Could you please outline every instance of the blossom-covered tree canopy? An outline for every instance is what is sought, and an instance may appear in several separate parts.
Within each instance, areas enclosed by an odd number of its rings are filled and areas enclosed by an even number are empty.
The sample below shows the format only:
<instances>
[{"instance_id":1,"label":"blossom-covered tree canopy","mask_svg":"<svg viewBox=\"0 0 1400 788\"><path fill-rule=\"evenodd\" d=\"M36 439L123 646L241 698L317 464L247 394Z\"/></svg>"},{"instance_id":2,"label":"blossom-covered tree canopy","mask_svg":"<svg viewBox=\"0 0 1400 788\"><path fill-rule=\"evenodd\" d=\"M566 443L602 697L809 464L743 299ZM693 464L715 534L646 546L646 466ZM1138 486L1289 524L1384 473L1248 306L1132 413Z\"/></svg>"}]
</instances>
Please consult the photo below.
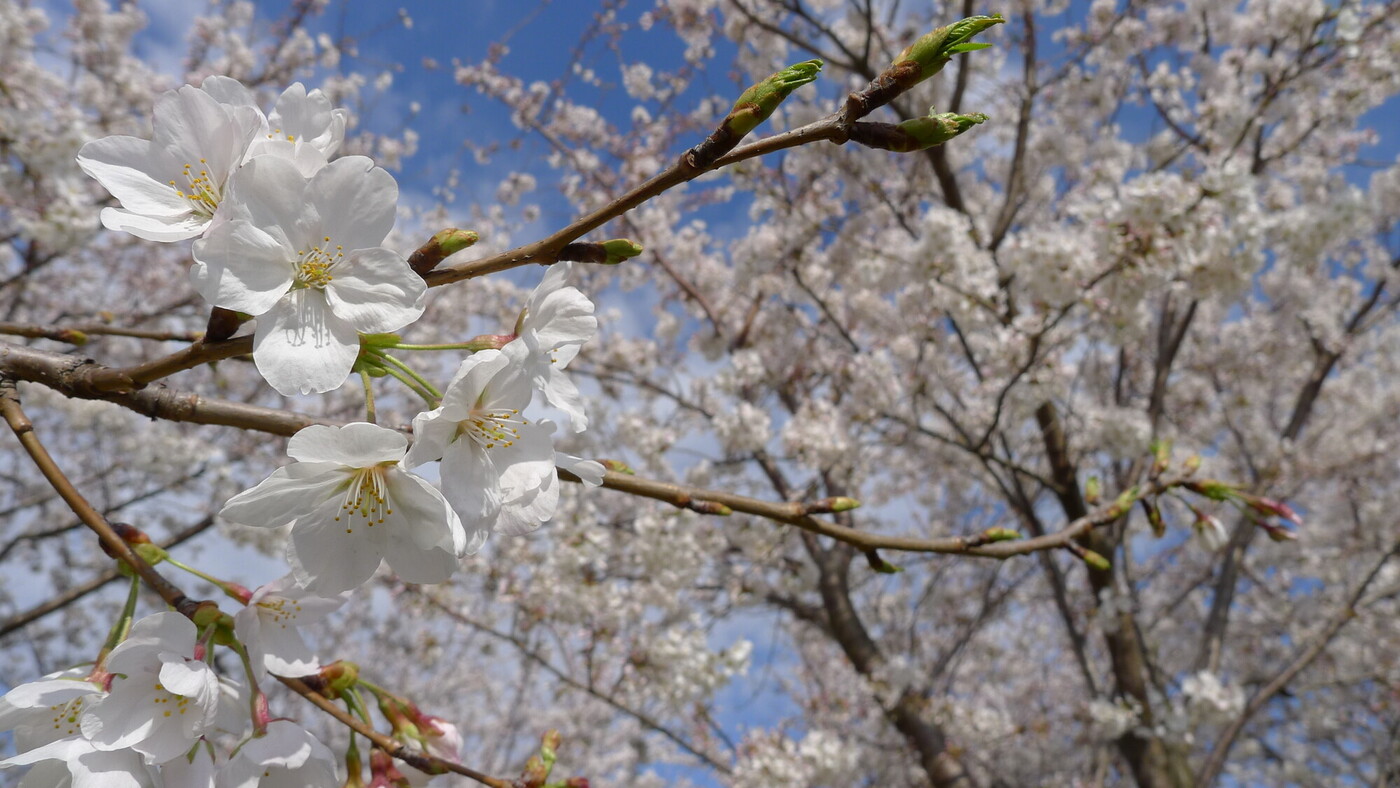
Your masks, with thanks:
<instances>
[{"instance_id":1,"label":"blossom-covered tree canopy","mask_svg":"<svg viewBox=\"0 0 1400 788\"><path fill-rule=\"evenodd\" d=\"M645 0L466 10L445 3L398 11L359 1L213 2L185 25L144 3L0 1L0 407L11 442L0 467L0 786L554 786L1044 786L1388 785L1400 779L1400 526L1400 426L1400 6L1385 0L1026 0L1001 6L876 0Z\"/></svg>"}]
</instances>

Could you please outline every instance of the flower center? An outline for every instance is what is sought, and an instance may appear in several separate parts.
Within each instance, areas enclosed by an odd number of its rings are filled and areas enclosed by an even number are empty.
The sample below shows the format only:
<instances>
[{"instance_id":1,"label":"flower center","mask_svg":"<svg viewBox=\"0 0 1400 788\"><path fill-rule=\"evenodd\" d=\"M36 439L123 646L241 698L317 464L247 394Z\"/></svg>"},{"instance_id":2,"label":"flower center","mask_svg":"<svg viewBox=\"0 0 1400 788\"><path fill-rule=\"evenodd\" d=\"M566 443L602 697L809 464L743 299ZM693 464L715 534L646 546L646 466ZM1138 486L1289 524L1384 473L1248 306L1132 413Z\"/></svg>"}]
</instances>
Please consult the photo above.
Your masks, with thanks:
<instances>
[{"instance_id":1,"label":"flower center","mask_svg":"<svg viewBox=\"0 0 1400 788\"><path fill-rule=\"evenodd\" d=\"M302 609L301 605L283 597L268 597L258 602L260 616L264 621L277 624L282 630L295 623Z\"/></svg>"},{"instance_id":2,"label":"flower center","mask_svg":"<svg viewBox=\"0 0 1400 788\"><path fill-rule=\"evenodd\" d=\"M80 731L79 721L82 714L87 696L80 696L65 703L50 707L50 711L53 712L52 723L52 729L57 732L57 738L65 738L69 736L77 735Z\"/></svg>"},{"instance_id":3,"label":"flower center","mask_svg":"<svg viewBox=\"0 0 1400 788\"><path fill-rule=\"evenodd\" d=\"M517 425L528 425L528 420L521 418L519 409L482 410L478 407L473 409L470 416L458 424L457 437L468 436L484 449L490 449L498 446L507 447L519 439L519 431Z\"/></svg>"},{"instance_id":4,"label":"flower center","mask_svg":"<svg viewBox=\"0 0 1400 788\"><path fill-rule=\"evenodd\" d=\"M271 140L275 140L281 137L285 137L285 140L289 142L295 142L296 139L295 135L289 134L283 134L282 129L276 129L267 135L267 139Z\"/></svg>"},{"instance_id":5,"label":"flower center","mask_svg":"<svg viewBox=\"0 0 1400 788\"><path fill-rule=\"evenodd\" d=\"M186 184L182 189L176 180L171 180L167 183L184 199L189 202L194 213L205 218L211 217L217 209L222 197L219 185L209 177L206 159L200 158L197 174L194 165L185 164L182 171L182 177Z\"/></svg>"},{"instance_id":6,"label":"flower center","mask_svg":"<svg viewBox=\"0 0 1400 788\"><path fill-rule=\"evenodd\" d=\"M183 715L187 713L191 698L170 692L159 681L154 685L155 693L151 698L153 704L163 717L170 717L175 714ZM171 701L174 701L174 708L170 708Z\"/></svg>"},{"instance_id":7,"label":"flower center","mask_svg":"<svg viewBox=\"0 0 1400 788\"><path fill-rule=\"evenodd\" d=\"M309 288L323 288L333 280L332 269L337 262L344 257L343 247L338 244L332 248L330 236L324 236L322 243L307 250L297 252L299 259L295 278L294 287Z\"/></svg>"},{"instance_id":8,"label":"flower center","mask_svg":"<svg viewBox=\"0 0 1400 788\"><path fill-rule=\"evenodd\" d=\"M357 515L363 519L368 527L385 522L385 518L393 513L392 506L388 498L387 470L394 463L385 463L371 467L356 469L354 474L347 484L341 507L342 513L352 518ZM353 533L353 523L346 529L346 533ZM342 516L338 515L333 519L338 523Z\"/></svg>"}]
</instances>

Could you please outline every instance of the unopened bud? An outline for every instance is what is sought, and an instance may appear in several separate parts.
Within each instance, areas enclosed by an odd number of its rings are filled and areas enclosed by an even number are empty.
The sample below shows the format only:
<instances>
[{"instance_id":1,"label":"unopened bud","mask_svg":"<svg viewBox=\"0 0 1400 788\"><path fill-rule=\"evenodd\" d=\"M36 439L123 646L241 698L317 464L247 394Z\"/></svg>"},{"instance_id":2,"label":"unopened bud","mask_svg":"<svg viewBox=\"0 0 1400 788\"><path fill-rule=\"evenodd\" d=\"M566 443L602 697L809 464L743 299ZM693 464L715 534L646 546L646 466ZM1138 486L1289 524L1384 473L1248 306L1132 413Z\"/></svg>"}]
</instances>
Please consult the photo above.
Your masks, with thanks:
<instances>
[{"instance_id":1,"label":"unopened bud","mask_svg":"<svg viewBox=\"0 0 1400 788\"><path fill-rule=\"evenodd\" d=\"M923 36L900 53L894 60L893 67L912 63L920 68L918 81L926 79L941 70L955 54L989 48L991 44L969 42L972 37L989 28L1005 21L998 13L990 16L971 16L946 26L940 27Z\"/></svg>"},{"instance_id":2,"label":"unopened bud","mask_svg":"<svg viewBox=\"0 0 1400 788\"><path fill-rule=\"evenodd\" d=\"M1115 501L1104 514L1104 519L1107 521L1115 520L1127 514L1131 509L1133 503L1137 501L1140 495L1140 491L1137 486L1133 486L1119 495Z\"/></svg>"},{"instance_id":3,"label":"unopened bud","mask_svg":"<svg viewBox=\"0 0 1400 788\"><path fill-rule=\"evenodd\" d=\"M1298 527L1303 527L1301 516L1287 505L1281 502L1268 498L1246 494L1238 495L1244 503L1252 509L1262 514L1277 516L1281 519L1294 523Z\"/></svg>"},{"instance_id":4,"label":"unopened bud","mask_svg":"<svg viewBox=\"0 0 1400 788\"><path fill-rule=\"evenodd\" d=\"M619 460L609 459L596 460L604 466L604 468L608 471L630 475L635 475L635 471L625 462Z\"/></svg>"},{"instance_id":5,"label":"unopened bud","mask_svg":"<svg viewBox=\"0 0 1400 788\"><path fill-rule=\"evenodd\" d=\"M201 630L213 626L232 632L234 625L233 617L222 611L216 602L206 600L198 603L191 618L194 624Z\"/></svg>"},{"instance_id":6,"label":"unopened bud","mask_svg":"<svg viewBox=\"0 0 1400 788\"><path fill-rule=\"evenodd\" d=\"M1093 569L1100 571L1109 571L1111 568L1111 563L1102 555L1092 550L1084 549L1079 555L1086 565Z\"/></svg>"},{"instance_id":7,"label":"unopened bud","mask_svg":"<svg viewBox=\"0 0 1400 788\"><path fill-rule=\"evenodd\" d=\"M1211 500L1218 501L1229 501L1239 496L1238 490L1235 486L1216 480L1207 479L1185 483L1186 488Z\"/></svg>"},{"instance_id":8,"label":"unopened bud","mask_svg":"<svg viewBox=\"0 0 1400 788\"><path fill-rule=\"evenodd\" d=\"M836 496L823 499L806 504L805 507L808 514L816 514L837 513L852 510L860 507L861 503L856 499L844 496Z\"/></svg>"},{"instance_id":9,"label":"unopened bud","mask_svg":"<svg viewBox=\"0 0 1400 788\"><path fill-rule=\"evenodd\" d=\"M708 515L721 516L728 516L732 514L732 509L726 505L717 502L700 500L702 501L690 501L686 503L686 507L695 512Z\"/></svg>"},{"instance_id":10,"label":"unopened bud","mask_svg":"<svg viewBox=\"0 0 1400 788\"><path fill-rule=\"evenodd\" d=\"M844 111L847 120L854 121L865 116L939 71L956 54L986 48L991 44L969 42L971 38L990 27L1005 21L999 15L970 17L937 29L920 38L900 53L889 67L875 78L866 88L848 97Z\"/></svg>"},{"instance_id":11,"label":"unopened bud","mask_svg":"<svg viewBox=\"0 0 1400 788\"><path fill-rule=\"evenodd\" d=\"M338 699L342 693L354 687L358 682L358 664L349 661L339 660L323 667L316 676L322 683L321 693L331 699Z\"/></svg>"},{"instance_id":12,"label":"unopened bud","mask_svg":"<svg viewBox=\"0 0 1400 788\"><path fill-rule=\"evenodd\" d=\"M1287 542L1296 541L1298 537L1295 533L1288 529L1278 525L1262 521L1256 521L1256 525L1264 530L1269 538L1275 542Z\"/></svg>"},{"instance_id":13,"label":"unopened bud","mask_svg":"<svg viewBox=\"0 0 1400 788\"><path fill-rule=\"evenodd\" d=\"M55 340L78 346L85 345L88 341L88 335L80 330L70 329L60 329L54 337Z\"/></svg>"},{"instance_id":14,"label":"unopened bud","mask_svg":"<svg viewBox=\"0 0 1400 788\"><path fill-rule=\"evenodd\" d=\"M410 255L408 262L412 270L422 276L431 271L447 257L476 243L480 236L474 231L449 228L437 232L431 239Z\"/></svg>"},{"instance_id":15,"label":"unopened bud","mask_svg":"<svg viewBox=\"0 0 1400 788\"><path fill-rule=\"evenodd\" d=\"M1153 533L1156 538L1162 538L1165 534L1166 530L1166 526L1162 515L1160 509L1155 501L1144 499L1139 502L1145 511L1149 525Z\"/></svg>"},{"instance_id":16,"label":"unopened bud","mask_svg":"<svg viewBox=\"0 0 1400 788\"><path fill-rule=\"evenodd\" d=\"M682 161L692 168L709 169L716 160L734 148L742 138L770 116L784 99L799 87L815 80L822 67L822 60L813 59L788 66L744 91L720 125L703 142L683 154Z\"/></svg>"},{"instance_id":17,"label":"unopened bud","mask_svg":"<svg viewBox=\"0 0 1400 788\"><path fill-rule=\"evenodd\" d=\"M546 765L552 767L557 759L557 752L562 743L562 736L557 730L551 729L542 735L540 754Z\"/></svg>"},{"instance_id":18,"label":"unopened bud","mask_svg":"<svg viewBox=\"0 0 1400 788\"><path fill-rule=\"evenodd\" d=\"M1200 546L1209 552L1217 552L1229 542L1229 536L1220 520L1214 516L1193 508L1196 519L1193 523L1193 531Z\"/></svg>"},{"instance_id":19,"label":"unopened bud","mask_svg":"<svg viewBox=\"0 0 1400 788\"><path fill-rule=\"evenodd\" d=\"M868 563L872 570L878 573L885 574L896 574L902 572L902 568L892 564L887 561L880 556L877 551L872 549L867 551L865 554Z\"/></svg>"},{"instance_id":20,"label":"unopened bud","mask_svg":"<svg viewBox=\"0 0 1400 788\"><path fill-rule=\"evenodd\" d=\"M1012 529L1001 527L995 527L984 530L980 535L982 540L989 543L1007 541L1013 541L1021 538L1021 534Z\"/></svg>"},{"instance_id":21,"label":"unopened bud","mask_svg":"<svg viewBox=\"0 0 1400 788\"><path fill-rule=\"evenodd\" d=\"M849 140L869 147L897 152L911 152L923 150L945 143L971 128L986 121L989 117L981 113L960 114L952 112L937 114L930 115L905 121L896 125L881 123L860 122L853 124L849 131Z\"/></svg>"},{"instance_id":22,"label":"unopened bud","mask_svg":"<svg viewBox=\"0 0 1400 788\"><path fill-rule=\"evenodd\" d=\"M1086 482L1084 490L1084 499L1087 504L1093 506L1098 505L1101 500L1102 488L1100 480L1097 476L1090 476Z\"/></svg>"},{"instance_id":23,"label":"unopened bud","mask_svg":"<svg viewBox=\"0 0 1400 788\"><path fill-rule=\"evenodd\" d=\"M1161 439L1153 441L1150 448L1154 458L1154 461L1149 473L1152 478L1155 478L1167 470L1170 464L1170 459L1172 443L1170 440Z\"/></svg>"},{"instance_id":24,"label":"unopened bud","mask_svg":"<svg viewBox=\"0 0 1400 788\"><path fill-rule=\"evenodd\" d=\"M1198 471L1202 464L1202 457L1198 454L1191 454L1185 461L1183 465L1184 472L1187 474L1193 474Z\"/></svg>"},{"instance_id":25,"label":"unopened bud","mask_svg":"<svg viewBox=\"0 0 1400 788\"><path fill-rule=\"evenodd\" d=\"M629 239L613 239L601 242L607 256L603 264L617 264L625 260L639 256L645 250L642 245Z\"/></svg>"},{"instance_id":26,"label":"unopened bud","mask_svg":"<svg viewBox=\"0 0 1400 788\"><path fill-rule=\"evenodd\" d=\"M813 59L788 66L749 88L740 95L724 122L725 127L738 138L742 138L770 116L785 99L796 89L815 80L822 69L823 63L820 59Z\"/></svg>"}]
</instances>

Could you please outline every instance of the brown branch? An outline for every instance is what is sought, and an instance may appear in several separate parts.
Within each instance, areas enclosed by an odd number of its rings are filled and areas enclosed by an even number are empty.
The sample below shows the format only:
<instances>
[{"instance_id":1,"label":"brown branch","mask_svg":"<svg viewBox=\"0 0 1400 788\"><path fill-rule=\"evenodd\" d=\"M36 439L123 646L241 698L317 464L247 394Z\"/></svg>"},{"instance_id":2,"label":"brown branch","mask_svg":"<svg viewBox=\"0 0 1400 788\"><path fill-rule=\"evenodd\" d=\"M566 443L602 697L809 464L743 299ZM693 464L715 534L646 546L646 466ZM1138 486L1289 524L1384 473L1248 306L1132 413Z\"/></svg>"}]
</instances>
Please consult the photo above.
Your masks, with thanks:
<instances>
[{"instance_id":1,"label":"brown branch","mask_svg":"<svg viewBox=\"0 0 1400 788\"><path fill-rule=\"evenodd\" d=\"M0 334L30 338L40 338L77 345L85 344L89 336L107 335L159 341L172 341L195 342L200 338L199 332L180 332L158 331L112 326L102 323L80 323L69 325L52 325L0 322Z\"/></svg>"},{"instance_id":2,"label":"brown branch","mask_svg":"<svg viewBox=\"0 0 1400 788\"><path fill-rule=\"evenodd\" d=\"M985 534L927 539L871 533L813 517L809 504L772 502L730 493L647 479L608 470L604 476L603 487L668 503L679 508L692 508L697 501L720 504L732 510L792 525L808 533L828 537L864 551L885 549L924 553L961 554L1002 559L1044 550L1061 549L1100 526L1115 522L1122 514L1120 508L1112 504L1101 507L1073 520L1061 530L1032 538L1009 541L994 541ZM1181 484L1186 477L1173 476L1161 478L1142 486L1140 496L1160 494ZM561 469L558 473L561 480L578 482L578 476Z\"/></svg>"}]
</instances>

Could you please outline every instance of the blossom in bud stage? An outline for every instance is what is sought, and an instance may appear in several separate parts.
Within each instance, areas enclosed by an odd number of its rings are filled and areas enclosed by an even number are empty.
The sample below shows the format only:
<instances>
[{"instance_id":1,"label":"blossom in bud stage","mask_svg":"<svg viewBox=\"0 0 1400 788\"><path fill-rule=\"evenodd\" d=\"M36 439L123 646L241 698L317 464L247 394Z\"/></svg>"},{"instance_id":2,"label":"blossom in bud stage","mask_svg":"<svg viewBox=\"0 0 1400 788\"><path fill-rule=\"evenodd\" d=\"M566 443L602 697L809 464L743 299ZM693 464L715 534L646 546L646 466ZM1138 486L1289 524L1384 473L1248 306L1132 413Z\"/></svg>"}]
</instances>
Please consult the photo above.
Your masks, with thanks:
<instances>
[{"instance_id":1,"label":"blossom in bud stage","mask_svg":"<svg viewBox=\"0 0 1400 788\"><path fill-rule=\"evenodd\" d=\"M1291 522L1298 527L1303 527L1303 522L1300 515L1285 503L1268 498L1243 493L1238 496L1250 508L1262 514L1275 516L1283 520Z\"/></svg>"},{"instance_id":2,"label":"blossom in bud stage","mask_svg":"<svg viewBox=\"0 0 1400 788\"><path fill-rule=\"evenodd\" d=\"M469 537L443 495L423 479L405 470L406 436L369 423L352 423L340 428L313 424L290 438L287 453L298 462L278 469L268 479L229 500L220 515L236 523L269 528L293 523L289 555L296 577L306 588L321 594L334 594L357 587L385 560L402 579L415 583L439 583L455 572L458 557L478 549L485 537L484 530Z\"/></svg>"},{"instance_id":3,"label":"blossom in bud stage","mask_svg":"<svg viewBox=\"0 0 1400 788\"><path fill-rule=\"evenodd\" d=\"M204 90L187 85L159 96L154 106L153 137L149 140L126 136L110 136L85 144L76 159L82 170L102 184L121 204L121 208L107 207L100 212L103 225L150 241L178 241L205 233L224 199L228 178L243 162L252 141L266 121L256 107L226 105Z\"/></svg>"},{"instance_id":4,"label":"blossom in bud stage","mask_svg":"<svg viewBox=\"0 0 1400 788\"><path fill-rule=\"evenodd\" d=\"M509 344L521 346L508 351L520 358L533 386L542 392L549 404L567 413L575 433L587 428L587 420L581 395L574 384L563 371L577 355L582 345L594 336L598 327L593 302L579 290L566 284L571 267L571 263L557 263L550 267L544 278L531 294L516 323L517 338Z\"/></svg>"},{"instance_id":5,"label":"blossom in bud stage","mask_svg":"<svg viewBox=\"0 0 1400 788\"><path fill-rule=\"evenodd\" d=\"M897 68L905 64L913 64L919 68L917 82L927 79L942 69L955 54L989 48L991 44L970 42L971 38L991 27L1005 21L998 13L990 16L972 16L946 26L940 27L923 36L901 52L895 59L892 67Z\"/></svg>"},{"instance_id":6,"label":"blossom in bud stage","mask_svg":"<svg viewBox=\"0 0 1400 788\"><path fill-rule=\"evenodd\" d=\"M734 134L736 140L746 135L769 117L794 90L815 80L823 67L821 59L813 59L788 66L746 89L737 100L723 124L726 129Z\"/></svg>"},{"instance_id":7,"label":"blossom in bud stage","mask_svg":"<svg viewBox=\"0 0 1400 788\"><path fill-rule=\"evenodd\" d=\"M422 315L426 285L401 255L380 245L394 225L398 189L393 177L364 156L341 157L308 179L289 161L262 155L244 165L230 182L225 202L227 218L194 244L192 278L196 289L213 305L257 316L253 359L265 379L282 394L325 392L342 385L360 352L359 334L395 331Z\"/></svg>"},{"instance_id":8,"label":"blossom in bud stage","mask_svg":"<svg viewBox=\"0 0 1400 788\"><path fill-rule=\"evenodd\" d=\"M1229 535L1220 520L1213 515L1207 514L1199 510L1195 510L1195 520L1193 524L1193 531L1199 545L1208 552L1217 552L1229 542Z\"/></svg>"},{"instance_id":9,"label":"blossom in bud stage","mask_svg":"<svg viewBox=\"0 0 1400 788\"><path fill-rule=\"evenodd\" d=\"M530 422L521 415L532 399L531 380L523 360L525 345L513 342L502 351L484 350L465 360L444 393L441 407L418 415L414 421L415 442L404 463L411 468L440 458L443 493L469 529L478 533L490 530L513 535L528 532L553 515L559 494L551 425Z\"/></svg>"},{"instance_id":10,"label":"blossom in bud stage","mask_svg":"<svg viewBox=\"0 0 1400 788\"><path fill-rule=\"evenodd\" d=\"M344 595L319 596L297 585L294 575L289 574L257 589L244 609L235 615L235 631L239 640L247 647L252 665L260 682L266 672L288 677L302 677L318 672L321 667L296 627L318 621L341 607L346 599Z\"/></svg>"},{"instance_id":11,"label":"blossom in bud stage","mask_svg":"<svg viewBox=\"0 0 1400 788\"><path fill-rule=\"evenodd\" d=\"M987 115L980 113L963 114L951 112L935 114L931 110L930 115L905 121L895 125L879 123L855 123L849 131L849 140L869 147L898 152L913 152L943 144L988 119Z\"/></svg>"},{"instance_id":12,"label":"blossom in bud stage","mask_svg":"<svg viewBox=\"0 0 1400 788\"><path fill-rule=\"evenodd\" d=\"M269 723L265 735L255 737L242 744L218 775L218 788L335 788L340 785L335 773L335 757L327 747L296 723L282 718Z\"/></svg>"},{"instance_id":13,"label":"blossom in bud stage","mask_svg":"<svg viewBox=\"0 0 1400 788\"><path fill-rule=\"evenodd\" d=\"M613 265L619 264L623 261L639 256L645 249L642 245L632 240L625 239L612 239L601 243L606 257L602 264Z\"/></svg>"},{"instance_id":14,"label":"blossom in bud stage","mask_svg":"<svg viewBox=\"0 0 1400 788\"><path fill-rule=\"evenodd\" d=\"M188 751L195 741L213 726L218 710L220 691L217 676L207 663L192 658L196 648L196 626L179 613L169 612L152 615L134 623L127 639L111 651L106 669L125 678L115 678L109 695L82 715L81 734L100 750L134 749L154 763L163 763Z\"/></svg>"}]
</instances>

